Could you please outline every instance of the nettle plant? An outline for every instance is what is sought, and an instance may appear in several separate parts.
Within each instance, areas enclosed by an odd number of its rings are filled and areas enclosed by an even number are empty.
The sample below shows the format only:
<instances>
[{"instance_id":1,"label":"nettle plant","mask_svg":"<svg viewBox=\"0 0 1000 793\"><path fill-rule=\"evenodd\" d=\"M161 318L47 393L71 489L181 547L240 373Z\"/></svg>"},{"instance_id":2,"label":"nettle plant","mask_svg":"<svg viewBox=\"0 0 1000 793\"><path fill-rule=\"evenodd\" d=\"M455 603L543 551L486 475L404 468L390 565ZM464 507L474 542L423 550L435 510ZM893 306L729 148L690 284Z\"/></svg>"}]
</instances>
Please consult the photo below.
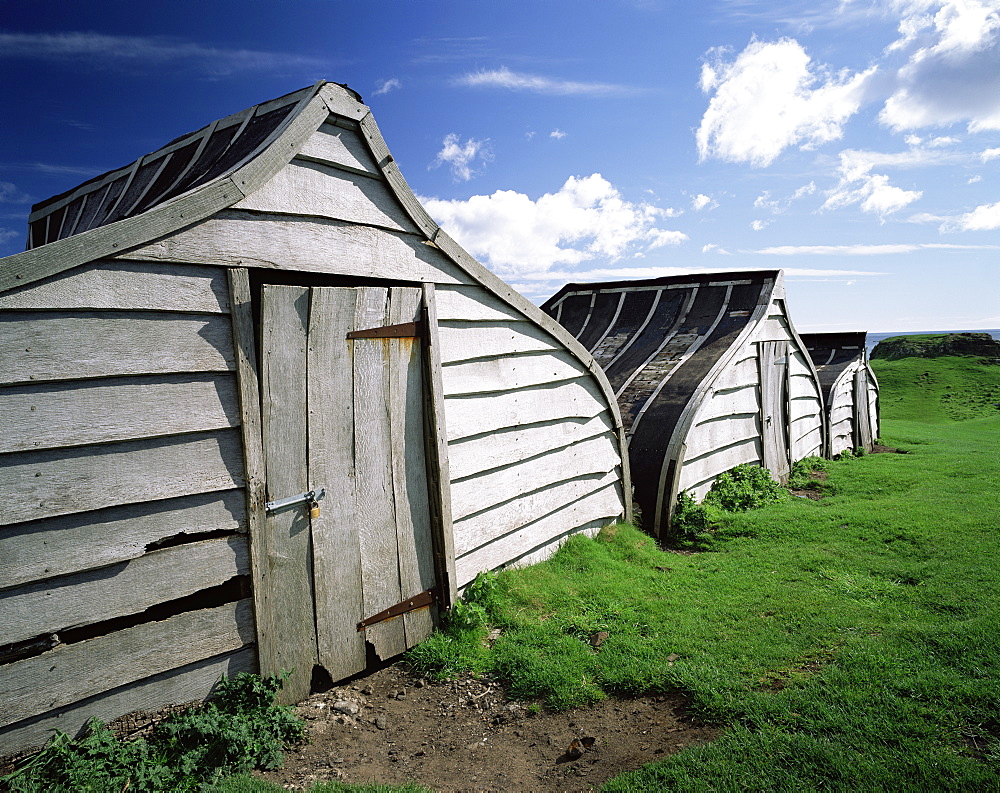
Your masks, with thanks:
<instances>
[{"instance_id":1,"label":"nettle plant","mask_svg":"<svg viewBox=\"0 0 1000 793\"><path fill-rule=\"evenodd\" d=\"M742 512L758 508L784 500L788 495L784 487L773 479L769 470L754 464L746 463L737 466L717 478L705 499L705 503L714 505L731 512Z\"/></svg>"}]
</instances>

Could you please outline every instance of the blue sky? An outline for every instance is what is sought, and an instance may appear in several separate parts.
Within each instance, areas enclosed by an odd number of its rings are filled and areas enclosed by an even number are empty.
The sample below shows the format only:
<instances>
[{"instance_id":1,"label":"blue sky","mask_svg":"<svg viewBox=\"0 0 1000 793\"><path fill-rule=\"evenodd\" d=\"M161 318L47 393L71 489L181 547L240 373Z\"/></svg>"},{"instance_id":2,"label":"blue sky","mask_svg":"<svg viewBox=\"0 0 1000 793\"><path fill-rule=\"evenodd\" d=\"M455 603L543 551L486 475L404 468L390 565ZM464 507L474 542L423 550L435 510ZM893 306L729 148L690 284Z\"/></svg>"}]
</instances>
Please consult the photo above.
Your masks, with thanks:
<instances>
[{"instance_id":1,"label":"blue sky","mask_svg":"<svg viewBox=\"0 0 1000 793\"><path fill-rule=\"evenodd\" d=\"M784 268L793 320L801 331L1000 328L1000 0L820 0L797 2L632 0L405 2L154 2L47 3L1 0L0 22L0 256L23 250L29 205L134 159L210 121L323 79L346 83L364 96L408 182L437 220L477 258L538 303L568 281L650 277L697 271Z\"/></svg>"}]
</instances>

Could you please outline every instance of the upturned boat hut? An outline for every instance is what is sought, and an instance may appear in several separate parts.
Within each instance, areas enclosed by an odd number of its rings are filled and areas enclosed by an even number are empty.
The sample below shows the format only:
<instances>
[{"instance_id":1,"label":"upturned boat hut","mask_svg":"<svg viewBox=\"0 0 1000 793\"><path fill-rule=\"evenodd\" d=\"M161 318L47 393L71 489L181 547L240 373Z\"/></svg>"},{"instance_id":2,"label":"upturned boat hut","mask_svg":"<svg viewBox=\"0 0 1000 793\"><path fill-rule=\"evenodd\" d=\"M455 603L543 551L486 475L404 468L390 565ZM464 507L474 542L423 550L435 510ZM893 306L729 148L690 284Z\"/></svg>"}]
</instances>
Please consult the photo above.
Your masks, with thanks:
<instances>
[{"instance_id":1,"label":"upturned boat hut","mask_svg":"<svg viewBox=\"0 0 1000 793\"><path fill-rule=\"evenodd\" d=\"M845 451L861 448L870 452L874 447L874 439L879 435L879 388L877 380L869 364L866 349L866 332L803 334L801 337L816 368L823 391L827 441L826 454L832 457Z\"/></svg>"},{"instance_id":2,"label":"upturned boat hut","mask_svg":"<svg viewBox=\"0 0 1000 793\"><path fill-rule=\"evenodd\" d=\"M642 526L657 535L665 533L679 494L686 492L701 500L719 475L744 462L768 467L776 479L785 480L794 461L823 451L822 398L815 368L793 326L786 307L781 270L675 276L656 279L566 285L541 307L584 345L604 369L619 401L627 439L635 500L641 508Z\"/></svg>"},{"instance_id":3,"label":"upturned boat hut","mask_svg":"<svg viewBox=\"0 0 1000 793\"><path fill-rule=\"evenodd\" d=\"M367 107L346 86L322 83L221 119L125 166L33 207L28 251L0 260L0 754L45 741L53 727L74 733L85 721L204 698L224 672L295 670L284 693L291 701L307 694L314 674L337 680L365 669L370 659L392 657L429 635L436 615L480 571L541 559L570 534L593 531L629 512L618 408L605 376L574 337L470 257L429 218L406 184Z\"/></svg>"}]
</instances>

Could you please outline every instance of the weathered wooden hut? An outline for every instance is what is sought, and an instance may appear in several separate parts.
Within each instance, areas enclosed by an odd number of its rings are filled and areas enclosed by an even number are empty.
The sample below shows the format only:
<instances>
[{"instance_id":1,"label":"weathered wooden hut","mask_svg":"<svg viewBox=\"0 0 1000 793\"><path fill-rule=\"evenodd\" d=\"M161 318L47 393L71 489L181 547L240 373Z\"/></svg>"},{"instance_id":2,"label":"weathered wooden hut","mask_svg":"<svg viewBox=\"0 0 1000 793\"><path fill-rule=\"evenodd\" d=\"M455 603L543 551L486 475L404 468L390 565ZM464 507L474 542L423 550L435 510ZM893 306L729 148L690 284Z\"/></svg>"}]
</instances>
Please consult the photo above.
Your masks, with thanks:
<instances>
[{"instance_id":1,"label":"weathered wooden hut","mask_svg":"<svg viewBox=\"0 0 1000 793\"><path fill-rule=\"evenodd\" d=\"M659 536L666 530L679 493L686 492L701 500L719 475L742 463L759 463L783 481L793 462L823 450L822 398L815 369L787 313L781 270L688 275L655 279L567 285L541 306L588 349L604 369L618 398L627 437L635 500L641 508L643 526Z\"/></svg>"},{"instance_id":2,"label":"weathered wooden hut","mask_svg":"<svg viewBox=\"0 0 1000 793\"><path fill-rule=\"evenodd\" d=\"M136 161L33 207L28 250L0 261L0 754L43 741L53 726L73 732L86 721L205 697L223 672L294 670L287 698L307 694L313 673L340 679L410 647L430 633L436 607L447 606L479 571L545 557L569 534L595 530L627 512L627 469L621 458L619 413L605 375L570 334L475 261L430 219L405 183L368 109L352 91L333 83L320 83L213 123Z\"/></svg>"},{"instance_id":3,"label":"weathered wooden hut","mask_svg":"<svg viewBox=\"0 0 1000 793\"><path fill-rule=\"evenodd\" d=\"M844 451L862 448L871 452L879 432L879 389L877 380L868 362L865 331L844 333L828 333L802 334L801 338L808 350L818 374L824 397L827 445L824 452L831 457Z\"/></svg>"}]
</instances>

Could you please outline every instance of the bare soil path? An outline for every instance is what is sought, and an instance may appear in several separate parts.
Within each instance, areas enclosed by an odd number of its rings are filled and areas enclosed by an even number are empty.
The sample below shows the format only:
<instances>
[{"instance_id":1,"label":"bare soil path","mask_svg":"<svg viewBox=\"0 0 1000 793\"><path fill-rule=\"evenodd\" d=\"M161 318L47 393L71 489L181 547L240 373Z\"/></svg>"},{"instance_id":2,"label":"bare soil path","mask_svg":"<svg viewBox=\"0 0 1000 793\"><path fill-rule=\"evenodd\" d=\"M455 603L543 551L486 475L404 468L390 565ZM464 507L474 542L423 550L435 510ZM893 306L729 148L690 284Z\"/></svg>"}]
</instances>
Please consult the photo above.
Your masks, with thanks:
<instances>
[{"instance_id":1,"label":"bare soil path","mask_svg":"<svg viewBox=\"0 0 1000 793\"><path fill-rule=\"evenodd\" d=\"M414 678L401 663L314 695L296 707L308 724L309 743L287 754L284 769L261 775L292 790L307 788L317 781L336 780L354 783L397 784L415 782L442 793L465 791L586 791L596 789L609 778L697 743L713 739L719 732L687 716L681 697L643 697L626 700L607 699L591 707L555 714L508 700L497 683L467 678L441 683Z\"/></svg>"}]
</instances>

